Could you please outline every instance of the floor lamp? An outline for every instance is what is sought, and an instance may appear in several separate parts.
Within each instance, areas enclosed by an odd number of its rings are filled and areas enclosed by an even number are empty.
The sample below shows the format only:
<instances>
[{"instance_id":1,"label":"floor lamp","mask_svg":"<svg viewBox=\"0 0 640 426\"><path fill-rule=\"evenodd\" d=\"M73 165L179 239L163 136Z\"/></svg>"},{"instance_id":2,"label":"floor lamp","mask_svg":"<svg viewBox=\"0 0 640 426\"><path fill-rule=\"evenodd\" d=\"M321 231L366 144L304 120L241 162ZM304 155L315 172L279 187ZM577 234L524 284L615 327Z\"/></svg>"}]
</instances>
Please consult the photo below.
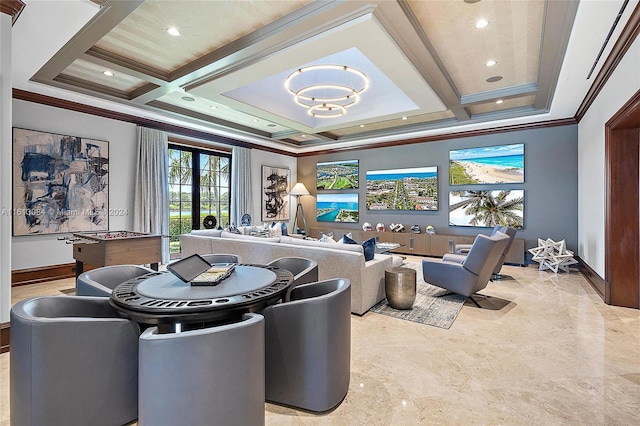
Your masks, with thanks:
<instances>
[{"instance_id":1,"label":"floor lamp","mask_svg":"<svg viewBox=\"0 0 640 426\"><path fill-rule=\"evenodd\" d=\"M297 200L297 204L296 213L294 217L293 228L292 230L294 234L298 234L298 212L302 217L304 228L304 235L307 235L307 228L306 219L304 215L303 207L300 201L300 197L306 195L310 195L310 193L302 182L297 182L294 186L290 192L290 195L296 196Z\"/></svg>"}]
</instances>

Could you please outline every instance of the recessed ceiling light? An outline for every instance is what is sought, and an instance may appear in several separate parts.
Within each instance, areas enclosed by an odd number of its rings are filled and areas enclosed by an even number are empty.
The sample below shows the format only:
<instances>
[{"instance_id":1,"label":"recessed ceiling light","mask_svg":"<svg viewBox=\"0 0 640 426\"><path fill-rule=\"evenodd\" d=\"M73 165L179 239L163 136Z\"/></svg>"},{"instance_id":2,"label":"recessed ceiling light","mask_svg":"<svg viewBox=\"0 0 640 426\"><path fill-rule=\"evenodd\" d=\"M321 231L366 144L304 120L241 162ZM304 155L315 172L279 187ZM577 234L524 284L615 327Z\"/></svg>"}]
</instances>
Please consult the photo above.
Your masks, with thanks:
<instances>
[{"instance_id":1,"label":"recessed ceiling light","mask_svg":"<svg viewBox=\"0 0 640 426\"><path fill-rule=\"evenodd\" d=\"M276 125L272 123L267 124L268 127L276 127Z\"/></svg>"},{"instance_id":2,"label":"recessed ceiling light","mask_svg":"<svg viewBox=\"0 0 640 426\"><path fill-rule=\"evenodd\" d=\"M498 63L494 60L488 60L485 64L485 66L490 67L495 65Z\"/></svg>"},{"instance_id":3,"label":"recessed ceiling light","mask_svg":"<svg viewBox=\"0 0 640 426\"><path fill-rule=\"evenodd\" d=\"M404 116L403 115L402 120L407 120L407 118L408 117Z\"/></svg>"},{"instance_id":4,"label":"recessed ceiling light","mask_svg":"<svg viewBox=\"0 0 640 426\"><path fill-rule=\"evenodd\" d=\"M252 122L258 122L259 120L254 118L253 120L252 118Z\"/></svg>"},{"instance_id":5,"label":"recessed ceiling light","mask_svg":"<svg viewBox=\"0 0 640 426\"><path fill-rule=\"evenodd\" d=\"M504 78L501 76L493 76L486 79L486 82L492 83L495 82L502 80Z\"/></svg>"},{"instance_id":6,"label":"recessed ceiling light","mask_svg":"<svg viewBox=\"0 0 640 426\"><path fill-rule=\"evenodd\" d=\"M487 20L483 19L478 19L480 20L476 21L475 28L480 29L485 28L489 23Z\"/></svg>"},{"instance_id":7,"label":"recessed ceiling light","mask_svg":"<svg viewBox=\"0 0 640 426\"><path fill-rule=\"evenodd\" d=\"M504 101L501 99L500 99L496 101L496 104L502 104Z\"/></svg>"},{"instance_id":8,"label":"recessed ceiling light","mask_svg":"<svg viewBox=\"0 0 640 426\"><path fill-rule=\"evenodd\" d=\"M362 124L358 126L361 128L366 127L364 126L366 125Z\"/></svg>"},{"instance_id":9,"label":"recessed ceiling light","mask_svg":"<svg viewBox=\"0 0 640 426\"><path fill-rule=\"evenodd\" d=\"M217 109L217 106L215 105L211 105L210 108L213 109Z\"/></svg>"},{"instance_id":10,"label":"recessed ceiling light","mask_svg":"<svg viewBox=\"0 0 640 426\"><path fill-rule=\"evenodd\" d=\"M181 34L179 30L177 28L173 27L168 27L170 28L166 28L167 33L168 33L173 36L180 36Z\"/></svg>"},{"instance_id":11,"label":"recessed ceiling light","mask_svg":"<svg viewBox=\"0 0 640 426\"><path fill-rule=\"evenodd\" d=\"M102 72L105 76L112 77L114 76L113 72L106 70Z\"/></svg>"},{"instance_id":12,"label":"recessed ceiling light","mask_svg":"<svg viewBox=\"0 0 640 426\"><path fill-rule=\"evenodd\" d=\"M300 136L303 138L304 138L307 136L304 134Z\"/></svg>"},{"instance_id":13,"label":"recessed ceiling light","mask_svg":"<svg viewBox=\"0 0 640 426\"><path fill-rule=\"evenodd\" d=\"M193 102L196 99L190 96L184 96L183 95L182 100L189 102Z\"/></svg>"}]
</instances>

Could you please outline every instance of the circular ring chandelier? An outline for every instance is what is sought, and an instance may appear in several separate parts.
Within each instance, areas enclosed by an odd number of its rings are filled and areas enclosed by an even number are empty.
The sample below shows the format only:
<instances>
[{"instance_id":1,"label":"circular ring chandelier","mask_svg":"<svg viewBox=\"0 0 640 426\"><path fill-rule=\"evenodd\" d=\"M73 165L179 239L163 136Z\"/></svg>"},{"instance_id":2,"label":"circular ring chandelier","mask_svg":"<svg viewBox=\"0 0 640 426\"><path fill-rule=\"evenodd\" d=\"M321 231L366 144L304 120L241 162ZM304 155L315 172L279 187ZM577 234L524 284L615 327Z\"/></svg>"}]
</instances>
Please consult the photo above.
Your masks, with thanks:
<instances>
[{"instance_id":1,"label":"circular ring chandelier","mask_svg":"<svg viewBox=\"0 0 640 426\"><path fill-rule=\"evenodd\" d=\"M335 118L346 114L347 109L360 101L360 96L369 86L369 80L363 72L355 68L343 65L324 64L326 65L315 65L299 68L288 76L285 81L285 88L294 98L294 102L302 107L306 108L309 115L318 118ZM305 81L304 74L309 77Z\"/></svg>"}]
</instances>

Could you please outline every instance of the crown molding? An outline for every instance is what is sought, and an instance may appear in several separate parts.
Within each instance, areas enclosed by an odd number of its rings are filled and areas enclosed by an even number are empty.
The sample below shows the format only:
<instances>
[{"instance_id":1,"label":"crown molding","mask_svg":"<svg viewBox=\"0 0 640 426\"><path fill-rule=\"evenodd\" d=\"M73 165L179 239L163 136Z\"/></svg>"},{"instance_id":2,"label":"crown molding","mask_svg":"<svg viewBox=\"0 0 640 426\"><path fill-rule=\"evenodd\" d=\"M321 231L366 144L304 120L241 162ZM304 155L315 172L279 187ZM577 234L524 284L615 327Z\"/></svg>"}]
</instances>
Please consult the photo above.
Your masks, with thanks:
<instances>
[{"instance_id":1,"label":"crown molding","mask_svg":"<svg viewBox=\"0 0 640 426\"><path fill-rule=\"evenodd\" d=\"M15 23L25 6L24 2L20 0L2 0L0 3L0 13L9 14L12 18L12 25Z\"/></svg>"}]
</instances>

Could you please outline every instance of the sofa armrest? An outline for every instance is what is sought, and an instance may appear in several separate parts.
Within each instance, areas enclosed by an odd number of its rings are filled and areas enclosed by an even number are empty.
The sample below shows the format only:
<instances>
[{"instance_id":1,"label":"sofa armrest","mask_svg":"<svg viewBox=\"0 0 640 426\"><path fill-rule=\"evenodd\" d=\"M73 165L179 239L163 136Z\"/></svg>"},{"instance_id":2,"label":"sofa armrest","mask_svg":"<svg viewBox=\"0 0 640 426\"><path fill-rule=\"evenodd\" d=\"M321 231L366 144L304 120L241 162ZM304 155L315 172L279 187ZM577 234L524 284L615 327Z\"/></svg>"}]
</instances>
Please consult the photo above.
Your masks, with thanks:
<instances>
[{"instance_id":1,"label":"sofa armrest","mask_svg":"<svg viewBox=\"0 0 640 426\"><path fill-rule=\"evenodd\" d=\"M393 257L389 255L376 254L373 260L365 262L362 268L361 274L360 291L352 291L352 312L361 316L377 303L385 298L385 270L393 266Z\"/></svg>"},{"instance_id":2,"label":"sofa armrest","mask_svg":"<svg viewBox=\"0 0 640 426\"><path fill-rule=\"evenodd\" d=\"M213 253L212 246L212 241L217 237L212 237L196 235L186 234L181 234L179 237L182 256L184 258L191 255L196 254L208 254Z\"/></svg>"}]
</instances>

